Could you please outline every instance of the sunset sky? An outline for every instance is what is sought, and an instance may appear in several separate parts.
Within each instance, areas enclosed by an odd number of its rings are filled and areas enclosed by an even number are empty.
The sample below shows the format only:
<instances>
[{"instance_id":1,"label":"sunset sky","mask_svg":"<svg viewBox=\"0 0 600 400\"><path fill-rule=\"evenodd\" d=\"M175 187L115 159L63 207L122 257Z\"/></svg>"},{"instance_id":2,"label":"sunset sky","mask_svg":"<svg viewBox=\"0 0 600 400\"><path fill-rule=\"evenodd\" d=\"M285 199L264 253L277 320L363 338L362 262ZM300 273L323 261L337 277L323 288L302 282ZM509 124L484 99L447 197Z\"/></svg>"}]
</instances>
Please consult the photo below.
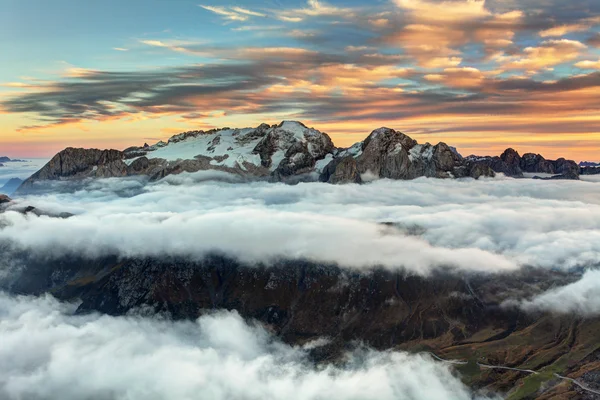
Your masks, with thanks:
<instances>
[{"instance_id":1,"label":"sunset sky","mask_svg":"<svg viewBox=\"0 0 600 400\"><path fill-rule=\"evenodd\" d=\"M294 119L328 133L337 146L347 146L366 137L370 131L383 125L397 129L423 142L444 141L457 147L462 154L500 154L506 147L538 152L548 157L564 156L572 159L600 161L600 1L596 0L361 0L224 0L0 0L0 154L15 157L48 157L67 146L123 149L129 146L155 142L182 131L220 127L243 127Z\"/></svg>"}]
</instances>

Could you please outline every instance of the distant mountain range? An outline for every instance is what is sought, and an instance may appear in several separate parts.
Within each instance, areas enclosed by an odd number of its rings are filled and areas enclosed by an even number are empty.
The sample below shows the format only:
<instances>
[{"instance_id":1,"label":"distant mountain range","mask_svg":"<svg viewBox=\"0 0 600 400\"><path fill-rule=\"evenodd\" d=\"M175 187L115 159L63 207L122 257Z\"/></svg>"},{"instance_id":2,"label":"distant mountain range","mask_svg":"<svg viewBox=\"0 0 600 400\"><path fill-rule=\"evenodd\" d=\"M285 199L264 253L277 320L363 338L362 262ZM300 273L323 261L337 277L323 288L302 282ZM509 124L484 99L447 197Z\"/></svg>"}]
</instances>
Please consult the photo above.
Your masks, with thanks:
<instances>
[{"instance_id":1,"label":"distant mountain range","mask_svg":"<svg viewBox=\"0 0 600 400\"><path fill-rule=\"evenodd\" d=\"M11 159L8 157L4 156L0 156L0 163L17 162L25 162L25 160L15 159Z\"/></svg>"},{"instance_id":2,"label":"distant mountain range","mask_svg":"<svg viewBox=\"0 0 600 400\"><path fill-rule=\"evenodd\" d=\"M581 167L590 167L594 168L596 167L600 167L600 163L585 161L583 161L579 163L580 168Z\"/></svg>"},{"instance_id":3,"label":"distant mountain range","mask_svg":"<svg viewBox=\"0 0 600 400\"><path fill-rule=\"evenodd\" d=\"M16 162L27 162L24 160L15 159L11 159L8 157L4 156L0 156L0 167L4 167L6 165L4 165L5 163Z\"/></svg>"},{"instance_id":4,"label":"distant mountain range","mask_svg":"<svg viewBox=\"0 0 600 400\"><path fill-rule=\"evenodd\" d=\"M420 144L405 134L388 128L375 129L365 140L346 148L336 148L327 134L293 121L285 121L277 125L262 124L256 128L234 129L227 128L204 131L190 131L173 136L166 142L129 148L124 151L68 148L60 152L44 167L24 182L18 193L34 191L34 183L49 181L78 181L83 179L134 176L145 176L152 180L159 180L169 175L207 170L222 171L247 179L263 179L277 182L320 181L336 184L347 183L359 183L379 178L398 179L412 179L420 177L449 178L490 177L500 172L512 177L523 177L527 174L540 174L539 179L579 179L580 168L575 162L561 158L557 160L547 160L539 154L526 154L521 157L514 149L508 149L500 156L475 156L463 157L453 148L444 143L433 144Z\"/></svg>"}]
</instances>

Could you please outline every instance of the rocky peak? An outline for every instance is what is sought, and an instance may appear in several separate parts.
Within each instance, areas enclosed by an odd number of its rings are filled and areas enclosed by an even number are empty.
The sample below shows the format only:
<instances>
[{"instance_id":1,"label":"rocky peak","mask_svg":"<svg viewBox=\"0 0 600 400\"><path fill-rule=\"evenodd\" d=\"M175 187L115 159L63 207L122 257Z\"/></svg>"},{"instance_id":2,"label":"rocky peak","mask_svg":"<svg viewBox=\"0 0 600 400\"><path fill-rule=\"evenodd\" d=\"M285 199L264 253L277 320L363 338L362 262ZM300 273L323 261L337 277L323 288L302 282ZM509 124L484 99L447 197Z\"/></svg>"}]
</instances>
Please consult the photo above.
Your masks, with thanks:
<instances>
[{"instance_id":1,"label":"rocky peak","mask_svg":"<svg viewBox=\"0 0 600 400\"><path fill-rule=\"evenodd\" d=\"M262 166L275 169L275 176L285 177L308 171L315 166L316 161L324 158L335 150L332 140L328 135L317 130L310 128L299 122L291 121L285 121L273 128L267 129L262 125L258 128L267 133L254 149L252 153L260 155Z\"/></svg>"},{"instance_id":2,"label":"rocky peak","mask_svg":"<svg viewBox=\"0 0 600 400\"><path fill-rule=\"evenodd\" d=\"M488 166L479 166L474 170L474 164L463 159L457 151L444 143L439 143L435 146L428 143L422 144L402 133L392 129L383 127L373 131L365 140L346 149L339 149L336 153L336 158L323 171L319 180L334 183L360 182L364 178L412 179L420 177L450 178L472 176L478 178L482 176L493 176L494 172Z\"/></svg>"},{"instance_id":3,"label":"rocky peak","mask_svg":"<svg viewBox=\"0 0 600 400\"><path fill-rule=\"evenodd\" d=\"M392 150L399 144L407 151L417 145L417 141L402 133L393 129L383 127L373 131L363 142L362 150L364 151L371 146L386 152ZM392 149L389 147L395 147Z\"/></svg>"},{"instance_id":4,"label":"rocky peak","mask_svg":"<svg viewBox=\"0 0 600 400\"><path fill-rule=\"evenodd\" d=\"M499 157L483 157L471 156L467 157L467 162L477 163L488 166L496 172L504 174L509 177L522 178L524 173L552 175L550 177L534 176L539 179L579 179L580 168L574 161L561 158L557 160L547 160L542 155L533 153L526 153L521 157L516 150L509 148L504 151Z\"/></svg>"},{"instance_id":5,"label":"rocky peak","mask_svg":"<svg viewBox=\"0 0 600 400\"><path fill-rule=\"evenodd\" d=\"M504 151L500 157L501 161L506 165L506 174L510 176L519 176L519 177L523 176L521 168L521 158L518 152L511 148L509 148Z\"/></svg>"},{"instance_id":6,"label":"rocky peak","mask_svg":"<svg viewBox=\"0 0 600 400\"><path fill-rule=\"evenodd\" d=\"M100 178L124 176L127 174L127 166L123 161L124 153L117 150L108 150L73 148L69 147L56 155L40 170L27 179L16 192L23 192L31 189L35 181L72 180L79 180L87 178Z\"/></svg>"},{"instance_id":7,"label":"rocky peak","mask_svg":"<svg viewBox=\"0 0 600 400\"><path fill-rule=\"evenodd\" d=\"M0 194L0 205L10 203L12 201L11 198L6 195Z\"/></svg>"},{"instance_id":8,"label":"rocky peak","mask_svg":"<svg viewBox=\"0 0 600 400\"><path fill-rule=\"evenodd\" d=\"M318 179L325 182L338 183L358 183L378 178L399 179L412 179L420 177L450 178L494 176L497 171L513 177L522 177L524 172L555 174L560 178L578 179L579 167L572 161L562 159L550 161L537 154L529 153L521 157L516 150L509 148L499 157L463 157L453 148L444 143L422 144L401 132L384 127L372 131L365 140L345 149L336 149L329 135L296 121L284 121L276 125L262 124L255 128L235 129L225 128L206 131L198 130L184 132L173 136L166 142L129 148L124 151L68 148L60 152L45 166L25 182L16 193L21 194L31 190L34 181L73 180L92 178L120 177L129 175L146 176L151 180L157 180L169 175L185 172L191 173L203 170L218 170L251 179L259 178L287 182Z\"/></svg>"},{"instance_id":9,"label":"rocky peak","mask_svg":"<svg viewBox=\"0 0 600 400\"><path fill-rule=\"evenodd\" d=\"M46 166L36 173L33 177L46 180L54 180L68 178L74 178L86 175L92 171L97 172L93 175L100 177L104 175L113 176L118 175L109 172L114 172L115 168L120 169L125 165L122 163L123 153L117 150L106 150L75 148L69 148L62 151L52 158Z\"/></svg>"}]
</instances>

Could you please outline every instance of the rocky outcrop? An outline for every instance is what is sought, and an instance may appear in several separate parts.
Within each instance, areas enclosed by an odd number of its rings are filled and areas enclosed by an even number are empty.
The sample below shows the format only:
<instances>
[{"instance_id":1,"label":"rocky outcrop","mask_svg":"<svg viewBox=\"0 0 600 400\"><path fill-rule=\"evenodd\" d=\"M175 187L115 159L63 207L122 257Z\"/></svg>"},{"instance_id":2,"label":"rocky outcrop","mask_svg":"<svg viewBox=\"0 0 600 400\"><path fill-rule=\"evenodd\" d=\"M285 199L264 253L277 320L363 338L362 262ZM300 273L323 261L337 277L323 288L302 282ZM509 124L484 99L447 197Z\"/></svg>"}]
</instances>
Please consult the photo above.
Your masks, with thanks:
<instances>
[{"instance_id":1,"label":"rocky outcrop","mask_svg":"<svg viewBox=\"0 0 600 400\"><path fill-rule=\"evenodd\" d=\"M580 168L574 161L561 158L554 160L546 160L541 154L527 153L521 157L516 150L509 148L499 157L485 157L471 156L467 157L468 161L488 166L494 171L510 177L519 178L524 177L524 173L533 174L544 174L553 176L534 176L534 178L541 179L570 179L575 180L579 179Z\"/></svg>"},{"instance_id":2,"label":"rocky outcrop","mask_svg":"<svg viewBox=\"0 0 600 400\"><path fill-rule=\"evenodd\" d=\"M347 149L341 149L336 158L327 167L321 177L321 181L329 182L332 176L334 181L347 182L357 182L356 176L353 171L354 166L349 160L341 164L340 158L348 160L349 156L355 159L358 176L363 176L370 179L377 178L400 179L414 179L420 177L445 178L452 178L494 176L494 172L490 169L465 160L453 149L443 142L433 145L427 143L422 145L413 139L402 133L388 128L381 128L372 132L366 140ZM335 173L341 166L344 170Z\"/></svg>"},{"instance_id":3,"label":"rocky outcrop","mask_svg":"<svg viewBox=\"0 0 600 400\"><path fill-rule=\"evenodd\" d=\"M355 158L351 156L345 156L341 157L337 157L325 167L319 178L320 181L335 184L362 183L362 179L358 170L358 166Z\"/></svg>"},{"instance_id":4,"label":"rocky outcrop","mask_svg":"<svg viewBox=\"0 0 600 400\"><path fill-rule=\"evenodd\" d=\"M81 149L83 148L67 148L56 155L39 171L26 180L17 191L18 194L32 190L35 182L42 181L52 181L81 180L87 178L98 178L121 177L127 175L127 166L123 161L124 155L121 151L115 150Z\"/></svg>"},{"instance_id":5,"label":"rocky outcrop","mask_svg":"<svg viewBox=\"0 0 600 400\"><path fill-rule=\"evenodd\" d=\"M545 368L564 375L580 373L582 380L593 380L593 366L597 364L597 328L600 321L597 317L583 318L573 315L531 314L500 306L505 299L521 294L534 295L556 285L563 285L577 278L557 271L525 270L509 275L463 276L439 273L426 278L408 275L404 272L378 269L365 272L295 260L281 260L269 265L246 265L224 256L211 256L199 261L176 259L125 259L108 256L98 259L78 257L50 258L34 258L29 254L23 254L23 267L12 281L3 283L13 292L23 294L51 293L63 301L79 301L78 313L100 312L112 315L126 315L134 309L160 313L165 317L193 320L212 310L235 310L243 317L257 321L288 344L299 345L321 338L328 338L329 342L312 355L319 361L335 361L355 341L380 350L391 349L432 352L445 359L469 361L462 371L470 385L503 393L520 386L529 375L503 370L495 371L477 367L476 362L537 370ZM546 394L555 387L564 387L560 381L552 383L549 373L542 391ZM585 398L572 394L562 398ZM536 398L534 389L526 398Z\"/></svg>"},{"instance_id":6,"label":"rocky outcrop","mask_svg":"<svg viewBox=\"0 0 600 400\"><path fill-rule=\"evenodd\" d=\"M7 209L24 214L33 214L37 216L46 216L56 218L69 218L73 216L73 214L66 212L61 212L57 213L40 210L35 207L31 206L25 206L14 203L12 199L5 195L0 194L0 213L4 213Z\"/></svg>"},{"instance_id":7,"label":"rocky outcrop","mask_svg":"<svg viewBox=\"0 0 600 400\"><path fill-rule=\"evenodd\" d=\"M581 167L580 170L580 175L599 175L600 173L600 167L589 166L587 167Z\"/></svg>"},{"instance_id":8,"label":"rocky outcrop","mask_svg":"<svg viewBox=\"0 0 600 400\"><path fill-rule=\"evenodd\" d=\"M510 148L497 157L463 157L453 148L444 143L433 144L421 144L401 132L388 128L374 130L364 141L347 148L336 148L327 134L293 121L285 121L277 125L262 124L256 128L236 129L225 128L206 131L190 131L173 136L166 142L129 148L124 151L68 148L60 152L44 167L21 185L17 193L22 194L34 191L36 182L68 181L80 181L87 178L102 178L132 176L140 176L155 180L179 173L215 170L237 175L245 180L266 179L277 182L294 183L303 180L336 183L359 183L373 179L414 179L420 177L440 178L491 177L498 173L518 178L528 174L545 174L540 179L578 179L580 167L572 161L561 158L555 161L547 160L539 154L528 153L521 157L518 152Z\"/></svg>"},{"instance_id":9,"label":"rocky outcrop","mask_svg":"<svg viewBox=\"0 0 600 400\"><path fill-rule=\"evenodd\" d=\"M284 181L290 177L313 172L317 161L325 158L328 154L332 154L335 148L329 136L297 122L284 122L268 132L252 152L260 155L262 165L267 168L274 167L273 178L277 181ZM276 158L277 153L282 153L284 157L280 161Z\"/></svg>"},{"instance_id":10,"label":"rocky outcrop","mask_svg":"<svg viewBox=\"0 0 600 400\"><path fill-rule=\"evenodd\" d=\"M25 160L16 159L12 159L8 157L4 156L0 156L0 163L18 162L25 162Z\"/></svg>"}]
</instances>

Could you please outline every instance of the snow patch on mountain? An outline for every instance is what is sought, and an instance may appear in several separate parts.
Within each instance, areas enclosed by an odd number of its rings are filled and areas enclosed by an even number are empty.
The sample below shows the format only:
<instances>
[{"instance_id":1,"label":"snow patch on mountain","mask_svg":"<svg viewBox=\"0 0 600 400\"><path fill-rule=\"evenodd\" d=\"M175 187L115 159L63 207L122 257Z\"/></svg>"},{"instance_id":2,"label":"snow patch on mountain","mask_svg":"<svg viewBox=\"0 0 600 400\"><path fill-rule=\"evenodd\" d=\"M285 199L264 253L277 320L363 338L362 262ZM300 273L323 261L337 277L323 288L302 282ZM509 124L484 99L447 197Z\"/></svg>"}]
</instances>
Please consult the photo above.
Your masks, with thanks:
<instances>
[{"instance_id":1,"label":"snow patch on mountain","mask_svg":"<svg viewBox=\"0 0 600 400\"><path fill-rule=\"evenodd\" d=\"M220 131L210 134L201 134L195 137L190 137L184 140L172 142L165 146L150 152L146 155L150 159L159 158L171 161L194 159L200 156L206 156L212 158L211 165L218 165L233 168L237 166L242 167L244 162L256 165L260 165L260 156L252 153L256 145L262 138L247 138L248 135L256 131L247 127L246 129L231 129Z\"/></svg>"}]
</instances>

